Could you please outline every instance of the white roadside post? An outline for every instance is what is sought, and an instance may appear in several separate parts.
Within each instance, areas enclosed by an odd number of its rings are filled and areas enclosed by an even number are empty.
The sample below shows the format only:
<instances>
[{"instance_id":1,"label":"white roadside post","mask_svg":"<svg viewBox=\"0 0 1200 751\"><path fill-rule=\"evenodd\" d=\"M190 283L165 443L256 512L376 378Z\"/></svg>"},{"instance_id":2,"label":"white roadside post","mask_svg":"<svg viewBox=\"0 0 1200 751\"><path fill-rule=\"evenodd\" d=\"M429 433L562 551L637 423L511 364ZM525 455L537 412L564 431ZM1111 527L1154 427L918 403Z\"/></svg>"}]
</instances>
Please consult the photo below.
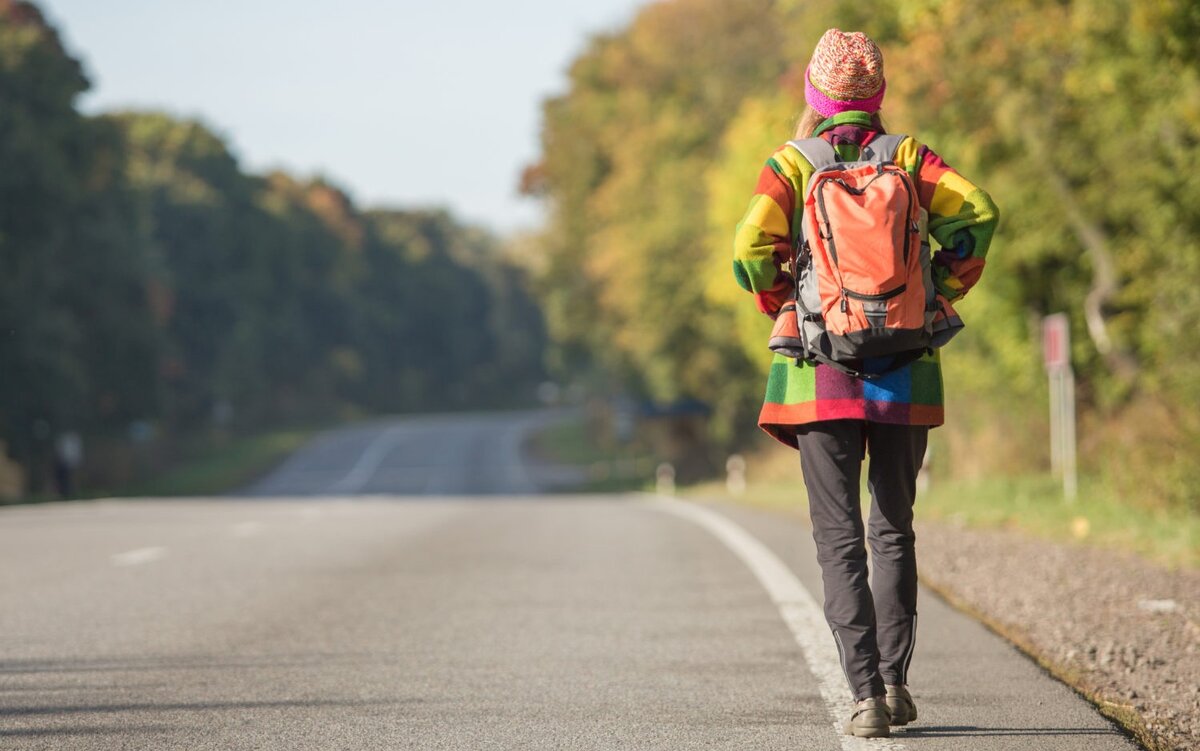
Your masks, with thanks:
<instances>
[{"instance_id":1,"label":"white roadside post","mask_svg":"<svg viewBox=\"0 0 1200 751\"><path fill-rule=\"evenodd\" d=\"M656 492L660 495L674 495L676 487L675 484L676 474L675 469L672 464L665 462L659 464L656 470Z\"/></svg>"},{"instance_id":2,"label":"white roadside post","mask_svg":"<svg viewBox=\"0 0 1200 751\"><path fill-rule=\"evenodd\" d=\"M727 491L732 495L736 496L740 496L744 494L746 490L746 462L743 456L735 453L729 456L726 463L726 469L727 473L726 482Z\"/></svg>"},{"instance_id":3,"label":"white roadside post","mask_svg":"<svg viewBox=\"0 0 1200 751\"><path fill-rule=\"evenodd\" d=\"M1049 380L1051 444L1051 466L1054 473L1062 473L1064 498L1070 503L1075 499L1077 492L1075 391L1074 377L1070 362L1070 345L1069 320L1065 313L1057 313L1044 317L1042 324L1042 345L1044 361Z\"/></svg>"}]
</instances>

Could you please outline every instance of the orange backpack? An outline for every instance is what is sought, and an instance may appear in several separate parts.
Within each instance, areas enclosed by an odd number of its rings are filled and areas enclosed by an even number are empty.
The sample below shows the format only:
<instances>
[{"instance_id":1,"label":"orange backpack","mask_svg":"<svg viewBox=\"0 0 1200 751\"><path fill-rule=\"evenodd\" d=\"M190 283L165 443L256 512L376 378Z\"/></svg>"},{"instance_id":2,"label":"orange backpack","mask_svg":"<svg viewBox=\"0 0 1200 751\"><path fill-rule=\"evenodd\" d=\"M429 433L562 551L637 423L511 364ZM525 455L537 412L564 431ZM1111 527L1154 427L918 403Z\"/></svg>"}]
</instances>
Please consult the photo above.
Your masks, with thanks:
<instances>
[{"instance_id":1,"label":"orange backpack","mask_svg":"<svg viewBox=\"0 0 1200 751\"><path fill-rule=\"evenodd\" d=\"M862 148L858 161L840 162L832 145L821 137L789 142L816 168L807 185L801 220L793 231L795 254L791 270L797 286L795 300L782 306L768 345L773 351L802 360L828 365L856 377L870 379L904 366L946 341L934 341L933 326L940 306L932 280L930 248L924 236L923 213L911 175L894 163L895 152L906 135L879 135ZM863 372L863 359L891 357L891 362L882 372Z\"/></svg>"}]
</instances>

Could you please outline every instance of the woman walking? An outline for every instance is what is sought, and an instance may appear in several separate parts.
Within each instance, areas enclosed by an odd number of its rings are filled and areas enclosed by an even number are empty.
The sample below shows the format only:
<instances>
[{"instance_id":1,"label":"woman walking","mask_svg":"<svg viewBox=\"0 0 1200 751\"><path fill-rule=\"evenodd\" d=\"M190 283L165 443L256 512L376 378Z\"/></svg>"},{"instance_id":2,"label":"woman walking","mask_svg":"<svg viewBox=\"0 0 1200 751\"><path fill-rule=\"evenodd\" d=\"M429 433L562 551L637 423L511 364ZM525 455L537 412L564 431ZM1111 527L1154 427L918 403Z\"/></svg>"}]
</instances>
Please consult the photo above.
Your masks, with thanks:
<instances>
[{"instance_id":1,"label":"woman walking","mask_svg":"<svg viewBox=\"0 0 1200 751\"><path fill-rule=\"evenodd\" d=\"M913 352L848 361L829 349L824 320L798 289L796 274L814 274L813 244L835 237L828 224L805 224L817 204L806 206L811 178L838 163L877 158L880 172L892 162L907 174L918 202L921 227L941 248L930 257L928 245L920 245L930 304L926 306L926 336L937 322L957 322L951 306L978 281L999 214L991 199L913 137L887 137L878 113L886 90L882 56L874 42L863 34L830 29L820 38L806 72L806 109L798 125L797 139L821 138L831 149L813 141L790 142L776 150L762 170L751 204L736 233L734 271L738 283L753 294L760 310L773 318L797 314L802 332L822 331L824 350L805 332L804 349L795 360L776 351L758 424L772 436L799 451L824 589L825 611L855 704L844 732L861 737L889 736L891 725L904 725L918 718L907 684L917 625L917 577L912 523L917 474L924 457L928 429L943 423L943 388L937 337ZM840 294L841 313L856 305L867 333L846 333L845 342L858 342L880 329L886 299L905 290L904 284L885 294L854 293L839 275L838 284L821 286L821 294ZM872 501L865 532L872 552L873 580L869 587L860 493L861 464L869 454L868 483Z\"/></svg>"}]
</instances>

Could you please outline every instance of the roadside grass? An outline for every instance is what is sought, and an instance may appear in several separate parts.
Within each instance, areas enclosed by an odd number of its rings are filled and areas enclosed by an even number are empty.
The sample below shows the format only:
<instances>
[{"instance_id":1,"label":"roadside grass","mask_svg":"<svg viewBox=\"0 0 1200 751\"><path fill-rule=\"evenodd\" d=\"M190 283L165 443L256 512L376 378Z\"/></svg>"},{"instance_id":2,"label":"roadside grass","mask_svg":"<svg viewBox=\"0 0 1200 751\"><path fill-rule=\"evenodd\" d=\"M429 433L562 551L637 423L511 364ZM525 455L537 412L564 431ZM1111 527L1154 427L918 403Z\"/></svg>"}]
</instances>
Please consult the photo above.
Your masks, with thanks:
<instances>
[{"instance_id":1,"label":"roadside grass","mask_svg":"<svg viewBox=\"0 0 1200 751\"><path fill-rule=\"evenodd\" d=\"M917 501L919 518L935 519L973 526L1017 529L1047 539L1072 542L1135 554L1171 568L1200 568L1200 514L1177 508L1146 509L1123 502L1115 491L1097 479L1081 477L1078 497L1072 502L1064 498L1060 481L1046 474L992 479L975 482L935 482Z\"/></svg>"},{"instance_id":2,"label":"roadside grass","mask_svg":"<svg viewBox=\"0 0 1200 751\"><path fill-rule=\"evenodd\" d=\"M301 446L317 432L318 428L305 428L273 431L195 448L189 457L175 466L144 480L116 490L112 495L122 496L176 496L217 495L235 490L260 477Z\"/></svg>"},{"instance_id":3,"label":"roadside grass","mask_svg":"<svg viewBox=\"0 0 1200 751\"><path fill-rule=\"evenodd\" d=\"M107 497L161 497L218 495L234 491L265 474L319 431L319 427L271 431L251 436L225 440L194 440L182 453L182 457L167 467L143 479L111 488L91 487L70 497L71 501ZM57 494L46 492L0 502L0 505L32 504L62 500Z\"/></svg>"},{"instance_id":4,"label":"roadside grass","mask_svg":"<svg viewBox=\"0 0 1200 751\"><path fill-rule=\"evenodd\" d=\"M584 420L571 418L552 423L535 434L529 442L528 448L537 458L555 463L571 465L585 465L604 457L604 452L595 439L592 432L588 430Z\"/></svg>"},{"instance_id":5,"label":"roadside grass","mask_svg":"<svg viewBox=\"0 0 1200 751\"><path fill-rule=\"evenodd\" d=\"M974 527L1012 529L1057 542L1081 544L1134 554L1169 568L1200 568L1200 514L1177 508L1148 509L1124 503L1112 489L1096 479L1081 477L1078 498L1072 502L1064 500L1059 479L1046 475L1029 475L969 481L935 479L916 499L916 518ZM757 507L807 514L807 501L798 465L791 480L773 477L750 483L744 493L736 497L728 492L723 482L714 481L685 488L683 494L697 496L718 496ZM864 508L869 502L869 494L863 486Z\"/></svg>"},{"instance_id":6,"label":"roadside grass","mask_svg":"<svg viewBox=\"0 0 1200 751\"><path fill-rule=\"evenodd\" d=\"M807 497L798 466L795 479L791 481L775 479L748 483L744 492L737 494L730 493L723 481L711 480L681 487L678 493L686 497L720 498L732 502L770 510L807 515Z\"/></svg>"},{"instance_id":7,"label":"roadside grass","mask_svg":"<svg viewBox=\"0 0 1200 751\"><path fill-rule=\"evenodd\" d=\"M648 454L636 442L626 446L617 446L600 439L602 431L592 429L585 418L573 418L551 424L534 434L525 446L532 458L548 464L579 467L585 470L587 480L580 486L569 488L575 492L589 492L598 493L649 489L653 482L654 463Z\"/></svg>"}]
</instances>

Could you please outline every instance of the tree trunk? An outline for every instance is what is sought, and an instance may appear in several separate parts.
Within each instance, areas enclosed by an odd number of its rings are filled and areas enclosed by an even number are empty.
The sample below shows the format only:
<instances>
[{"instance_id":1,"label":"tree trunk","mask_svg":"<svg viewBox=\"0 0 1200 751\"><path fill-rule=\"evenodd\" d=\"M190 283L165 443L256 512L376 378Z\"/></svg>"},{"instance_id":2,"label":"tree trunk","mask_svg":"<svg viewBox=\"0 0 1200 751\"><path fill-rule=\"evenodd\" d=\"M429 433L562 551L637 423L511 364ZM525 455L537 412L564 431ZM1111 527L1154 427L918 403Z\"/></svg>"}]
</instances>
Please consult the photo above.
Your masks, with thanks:
<instances>
[{"instance_id":1,"label":"tree trunk","mask_svg":"<svg viewBox=\"0 0 1200 751\"><path fill-rule=\"evenodd\" d=\"M1022 131L1026 145L1039 161L1051 167L1045 173L1065 212L1070 226L1093 263L1092 283L1083 305L1086 327L1089 337L1111 372L1127 387L1135 381L1141 367L1133 353L1115 343L1109 333L1104 309L1120 289L1108 237L1099 224L1090 220L1081 208L1073 190L1065 177L1054 169L1045 144L1035 133L1053 131L1027 128Z\"/></svg>"},{"instance_id":2,"label":"tree trunk","mask_svg":"<svg viewBox=\"0 0 1200 751\"><path fill-rule=\"evenodd\" d=\"M1112 372L1128 386L1138 377L1140 367L1133 353L1114 343L1109 333L1104 308L1115 296L1119 289L1114 262L1108 238L1100 226L1086 217L1080 208L1072 190L1063 176L1051 170L1049 174L1051 183L1061 201L1069 222L1081 244L1090 257L1093 267L1092 283L1083 305L1087 331L1094 345Z\"/></svg>"}]
</instances>

